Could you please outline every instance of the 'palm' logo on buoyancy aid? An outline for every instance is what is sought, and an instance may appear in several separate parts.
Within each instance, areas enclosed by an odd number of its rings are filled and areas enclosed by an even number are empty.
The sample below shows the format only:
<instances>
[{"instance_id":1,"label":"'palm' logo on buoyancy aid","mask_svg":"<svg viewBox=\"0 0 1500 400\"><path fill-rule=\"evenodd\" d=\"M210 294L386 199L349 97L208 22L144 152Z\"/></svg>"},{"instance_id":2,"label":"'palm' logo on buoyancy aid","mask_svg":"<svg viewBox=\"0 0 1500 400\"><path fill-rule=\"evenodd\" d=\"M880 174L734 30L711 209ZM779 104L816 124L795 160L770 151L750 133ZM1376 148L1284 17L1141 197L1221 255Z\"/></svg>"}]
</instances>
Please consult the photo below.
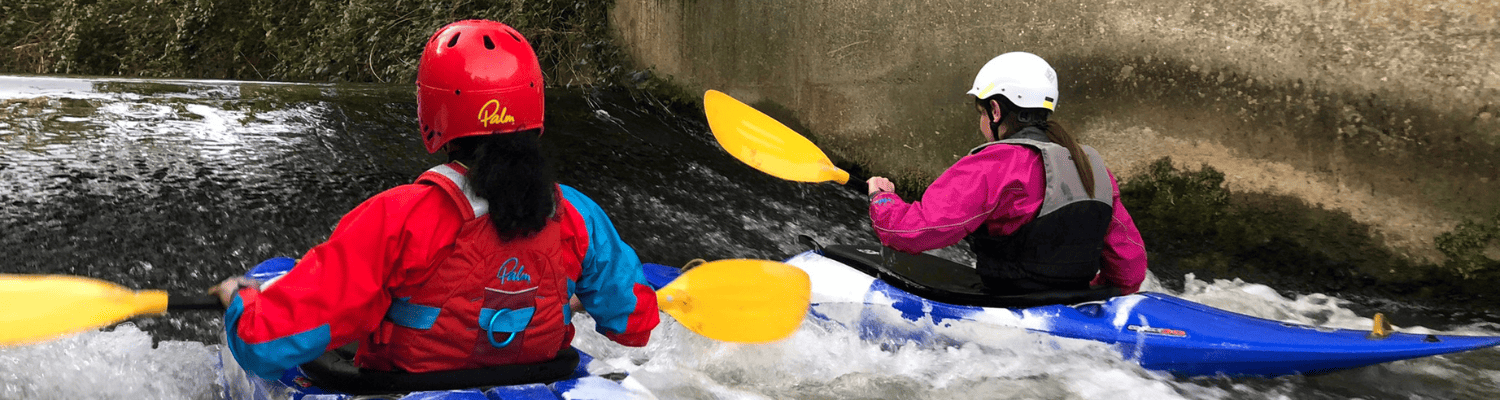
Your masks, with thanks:
<instances>
[{"instance_id":1,"label":"'palm' logo on buoyancy aid","mask_svg":"<svg viewBox=\"0 0 1500 400\"><path fill-rule=\"evenodd\" d=\"M496 276L504 283L511 281L522 281L531 282L531 276L524 272L525 266L520 264L518 258L512 257L503 263Z\"/></svg>"},{"instance_id":2,"label":"'palm' logo on buoyancy aid","mask_svg":"<svg viewBox=\"0 0 1500 400\"><path fill-rule=\"evenodd\" d=\"M515 117L507 114L508 108L502 106L498 100L492 99L483 105L479 111L478 115L478 119L484 127L488 127L493 124L502 124L514 122Z\"/></svg>"}]
</instances>

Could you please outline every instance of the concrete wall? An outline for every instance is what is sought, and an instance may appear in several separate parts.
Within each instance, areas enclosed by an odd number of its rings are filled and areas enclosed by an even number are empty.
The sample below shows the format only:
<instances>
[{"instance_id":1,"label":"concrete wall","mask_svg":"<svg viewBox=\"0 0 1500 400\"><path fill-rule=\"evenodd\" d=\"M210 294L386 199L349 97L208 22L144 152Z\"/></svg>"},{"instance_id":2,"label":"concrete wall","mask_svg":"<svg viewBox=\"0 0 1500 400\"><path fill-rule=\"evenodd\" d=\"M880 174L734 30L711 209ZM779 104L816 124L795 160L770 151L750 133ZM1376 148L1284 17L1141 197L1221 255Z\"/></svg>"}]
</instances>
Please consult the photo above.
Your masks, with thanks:
<instances>
[{"instance_id":1,"label":"concrete wall","mask_svg":"<svg viewBox=\"0 0 1500 400\"><path fill-rule=\"evenodd\" d=\"M1226 172L1232 189L1297 195L1314 204L1345 211L1369 225L1393 247L1417 258L1435 260L1432 238L1466 218L1480 218L1500 210L1500 22L1500 4L1491 0L1348 0L1070 0L967 1L810 0L616 0L610 17L617 39L642 67L650 67L691 90L717 89L750 103L813 138L837 159L858 163L878 174L920 182L930 179L980 141L971 101L964 94L981 64L1004 51L1030 51L1048 59L1059 72L1062 91L1056 116L1086 143L1099 148L1118 175L1126 179L1142 164L1166 155L1187 166L1207 164Z\"/></svg>"}]
</instances>

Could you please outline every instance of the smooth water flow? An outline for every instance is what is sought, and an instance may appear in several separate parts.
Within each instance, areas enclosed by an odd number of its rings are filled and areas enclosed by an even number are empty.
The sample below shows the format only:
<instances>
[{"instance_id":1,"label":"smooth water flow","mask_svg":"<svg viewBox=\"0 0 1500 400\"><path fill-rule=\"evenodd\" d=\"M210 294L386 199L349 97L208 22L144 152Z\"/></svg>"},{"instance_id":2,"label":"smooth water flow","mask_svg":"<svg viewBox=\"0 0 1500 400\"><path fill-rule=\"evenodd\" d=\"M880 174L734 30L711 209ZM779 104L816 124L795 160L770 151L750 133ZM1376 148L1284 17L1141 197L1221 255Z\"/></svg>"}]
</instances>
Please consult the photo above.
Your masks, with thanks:
<instances>
[{"instance_id":1,"label":"smooth water flow","mask_svg":"<svg viewBox=\"0 0 1500 400\"><path fill-rule=\"evenodd\" d=\"M193 294L272 256L296 256L326 237L344 212L376 192L407 182L441 159L424 154L414 132L415 99L409 85L313 85L241 82L0 77L0 272L86 275L130 286ZM1326 375L1274 378L1178 378L1144 370L1102 344L978 326L954 326L989 334L985 340L949 347L867 342L845 328L810 322L786 341L765 345L723 344L700 337L665 318L646 349L623 349L592 332L592 322L580 315L578 344L613 371L628 372L663 399L1038 398L1260 399L1265 398L1500 398L1500 355L1494 349L1386 364ZM693 259L754 258L781 259L804 250L794 238L806 234L823 243L872 243L861 194L839 186L795 184L768 177L738 163L718 148L699 115L680 115L648 104L653 100L619 93L579 93L553 89L544 141L562 180L597 199L645 261L679 266ZM38 345L0 349L0 399L77 399L100 398L209 399L219 396L215 375L222 324L213 313L183 312L131 322ZM1217 307L1289 322L1368 330L1371 317L1347 301L1320 294L1288 296L1264 285L1235 281L1206 282L1187 277L1185 287L1147 286ZM1398 329L1417 333L1500 334L1500 325L1480 321L1409 328L1397 320ZM961 249L944 249L939 256L967 259Z\"/></svg>"}]
</instances>

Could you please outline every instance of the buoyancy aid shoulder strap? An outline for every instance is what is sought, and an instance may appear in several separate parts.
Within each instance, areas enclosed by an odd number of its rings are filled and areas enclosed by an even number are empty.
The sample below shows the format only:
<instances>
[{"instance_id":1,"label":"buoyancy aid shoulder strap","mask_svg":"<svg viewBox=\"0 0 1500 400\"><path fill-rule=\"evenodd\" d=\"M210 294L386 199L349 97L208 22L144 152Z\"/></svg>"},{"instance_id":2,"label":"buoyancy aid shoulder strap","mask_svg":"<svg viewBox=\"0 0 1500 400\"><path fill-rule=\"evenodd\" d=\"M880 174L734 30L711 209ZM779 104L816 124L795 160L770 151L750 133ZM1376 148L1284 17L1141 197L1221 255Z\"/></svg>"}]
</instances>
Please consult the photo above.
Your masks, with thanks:
<instances>
[{"instance_id":1,"label":"buoyancy aid shoulder strap","mask_svg":"<svg viewBox=\"0 0 1500 400\"><path fill-rule=\"evenodd\" d=\"M478 218L488 214L488 203L485 199L478 197L469 184L465 176L466 170L462 165L455 163L448 163L431 168L425 172L417 179L417 183L431 184L441 188L459 205L459 209L464 211L466 220Z\"/></svg>"},{"instance_id":2,"label":"buoyancy aid shoulder strap","mask_svg":"<svg viewBox=\"0 0 1500 400\"><path fill-rule=\"evenodd\" d=\"M1106 167L1097 151L1091 147L1084 145L1079 145L1087 155L1093 171L1094 195L1090 197L1082 182L1080 173L1073 162L1071 152L1066 148L1054 143L1028 139L1018 139L1014 138L989 143L1019 145L1034 149L1040 153L1044 167L1046 182L1045 197L1042 205L1038 211L1038 215L1047 215L1067 205L1081 201L1097 201L1112 205L1113 192Z\"/></svg>"},{"instance_id":3,"label":"buoyancy aid shoulder strap","mask_svg":"<svg viewBox=\"0 0 1500 400\"><path fill-rule=\"evenodd\" d=\"M1079 144L1080 148L1088 155L1094 177L1093 181L1094 187L1094 199L1113 204L1113 199L1114 195L1113 188L1107 167L1098 151L1090 146Z\"/></svg>"}]
</instances>

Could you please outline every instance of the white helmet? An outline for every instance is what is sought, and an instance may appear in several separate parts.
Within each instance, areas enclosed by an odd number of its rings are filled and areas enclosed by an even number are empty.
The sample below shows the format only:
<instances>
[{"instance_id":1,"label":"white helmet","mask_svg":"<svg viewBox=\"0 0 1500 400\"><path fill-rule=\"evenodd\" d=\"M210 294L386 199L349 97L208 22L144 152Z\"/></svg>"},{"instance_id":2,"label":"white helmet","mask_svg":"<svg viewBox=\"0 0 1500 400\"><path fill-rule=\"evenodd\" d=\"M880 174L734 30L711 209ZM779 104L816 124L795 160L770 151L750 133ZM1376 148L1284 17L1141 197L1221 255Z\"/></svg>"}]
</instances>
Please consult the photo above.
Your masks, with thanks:
<instances>
[{"instance_id":1,"label":"white helmet","mask_svg":"<svg viewBox=\"0 0 1500 400\"><path fill-rule=\"evenodd\" d=\"M1003 95L1019 108L1045 109L1051 111L1055 110L1058 94L1057 78L1054 69L1044 60L1038 56L1027 52L1011 52L997 56L986 63L977 74L972 88L968 93L982 100L998 94Z\"/></svg>"}]
</instances>

